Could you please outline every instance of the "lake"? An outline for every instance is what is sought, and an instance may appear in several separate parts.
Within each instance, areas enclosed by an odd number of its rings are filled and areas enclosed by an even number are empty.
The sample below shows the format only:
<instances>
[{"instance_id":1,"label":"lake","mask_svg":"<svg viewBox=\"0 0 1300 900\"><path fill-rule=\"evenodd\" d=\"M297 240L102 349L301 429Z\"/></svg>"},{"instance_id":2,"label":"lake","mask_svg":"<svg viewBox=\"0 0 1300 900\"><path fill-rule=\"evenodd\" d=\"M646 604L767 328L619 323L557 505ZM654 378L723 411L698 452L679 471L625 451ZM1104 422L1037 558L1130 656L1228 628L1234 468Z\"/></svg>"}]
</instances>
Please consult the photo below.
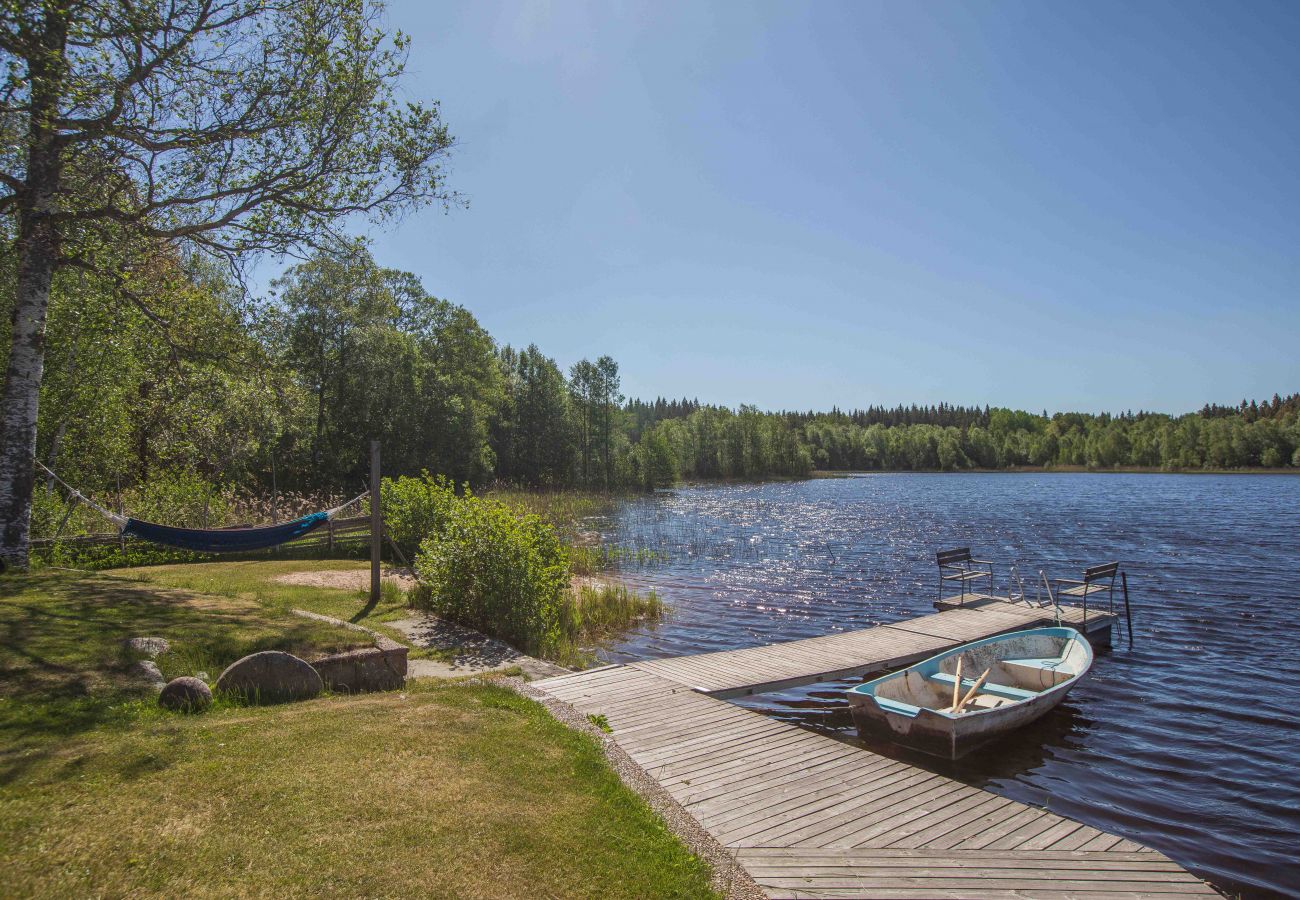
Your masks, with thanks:
<instances>
[{"instance_id":1,"label":"lake","mask_svg":"<svg viewBox=\"0 0 1300 900\"><path fill-rule=\"evenodd\" d=\"M998 561L995 592L1005 593L1008 565L1016 562L1029 588L1039 572L1076 579L1086 565L1118 560L1128 574L1135 619L1134 647L1118 639L1062 706L1032 726L953 764L884 744L869 747L1017 800L1032 803L1156 848L1223 888L1255 897L1300 895L1300 643L1292 630L1300 605L1300 478L1289 476L1070 474L871 474L800 482L687 487L627 501L594 525L604 541L627 550L621 574L633 586L655 589L673 610L668 621L631 632L601 653L613 662L737 648L867 627L934 612L937 549L969 545L977 557ZM861 745L841 695L847 681L736 701L785 720Z\"/></svg>"}]
</instances>

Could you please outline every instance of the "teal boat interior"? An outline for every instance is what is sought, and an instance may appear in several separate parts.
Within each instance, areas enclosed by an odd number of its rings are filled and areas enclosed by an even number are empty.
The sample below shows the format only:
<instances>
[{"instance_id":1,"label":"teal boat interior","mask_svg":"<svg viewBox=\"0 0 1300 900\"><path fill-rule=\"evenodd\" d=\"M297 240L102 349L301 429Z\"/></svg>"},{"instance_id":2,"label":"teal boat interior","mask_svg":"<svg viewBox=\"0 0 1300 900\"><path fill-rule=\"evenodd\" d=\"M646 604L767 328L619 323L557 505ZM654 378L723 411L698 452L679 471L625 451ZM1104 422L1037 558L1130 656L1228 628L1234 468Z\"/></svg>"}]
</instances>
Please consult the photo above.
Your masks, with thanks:
<instances>
[{"instance_id":1,"label":"teal boat interior","mask_svg":"<svg viewBox=\"0 0 1300 900\"><path fill-rule=\"evenodd\" d=\"M1086 671L1091 662L1092 650L1078 630L1067 627L1046 627L996 636L966 645L931 658L900 671L851 688L849 692L871 696L884 711L915 718L923 708L940 715L956 718L1037 698ZM989 673L959 714L953 712L954 692L963 698L977 683L986 669ZM960 687L957 672L960 660Z\"/></svg>"}]
</instances>

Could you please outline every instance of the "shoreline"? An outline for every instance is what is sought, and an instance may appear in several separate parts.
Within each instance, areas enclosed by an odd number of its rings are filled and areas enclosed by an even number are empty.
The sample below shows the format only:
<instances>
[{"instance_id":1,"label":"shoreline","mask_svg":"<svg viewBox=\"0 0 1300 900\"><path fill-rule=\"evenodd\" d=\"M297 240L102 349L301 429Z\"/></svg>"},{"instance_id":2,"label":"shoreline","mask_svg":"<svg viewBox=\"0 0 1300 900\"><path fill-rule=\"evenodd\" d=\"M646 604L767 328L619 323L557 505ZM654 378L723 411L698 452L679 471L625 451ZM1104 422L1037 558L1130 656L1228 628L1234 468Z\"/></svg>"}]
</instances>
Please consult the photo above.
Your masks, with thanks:
<instances>
[{"instance_id":1,"label":"shoreline","mask_svg":"<svg viewBox=\"0 0 1300 900\"><path fill-rule=\"evenodd\" d=\"M809 474L808 479L830 479L882 474L929 474L952 475L975 474L1098 474L1103 475L1122 474L1189 475L1275 475L1300 476L1300 468L1292 467L1220 469L1166 469L1158 467L1123 467L1102 469L1083 466L1056 466L1050 467L1017 466L1005 468L974 468L954 470L922 469L815 470Z\"/></svg>"}]
</instances>

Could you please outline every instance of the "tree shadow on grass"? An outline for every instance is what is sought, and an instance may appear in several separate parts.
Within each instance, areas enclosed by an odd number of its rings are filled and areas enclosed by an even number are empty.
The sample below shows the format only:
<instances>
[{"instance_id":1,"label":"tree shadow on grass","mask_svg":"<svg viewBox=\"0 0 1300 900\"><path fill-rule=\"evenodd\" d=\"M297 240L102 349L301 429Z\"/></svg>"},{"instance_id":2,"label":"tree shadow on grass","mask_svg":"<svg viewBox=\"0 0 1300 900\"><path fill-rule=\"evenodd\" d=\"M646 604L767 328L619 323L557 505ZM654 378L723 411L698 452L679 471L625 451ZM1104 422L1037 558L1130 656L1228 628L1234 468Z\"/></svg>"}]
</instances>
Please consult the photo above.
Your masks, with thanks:
<instances>
[{"instance_id":1,"label":"tree shadow on grass","mask_svg":"<svg viewBox=\"0 0 1300 900\"><path fill-rule=\"evenodd\" d=\"M154 689L130 675L131 665L141 657L125 649L126 638L157 635L171 642L171 649L157 660L166 677L205 671L212 680L230 663L250 653L276 648L304 657L354 647L363 636L314 621L273 613L251 602L195 595L97 576L47 574L0 579L0 784L8 783L74 737L94 729L137 722L144 705L130 702L152 698Z\"/></svg>"}]
</instances>

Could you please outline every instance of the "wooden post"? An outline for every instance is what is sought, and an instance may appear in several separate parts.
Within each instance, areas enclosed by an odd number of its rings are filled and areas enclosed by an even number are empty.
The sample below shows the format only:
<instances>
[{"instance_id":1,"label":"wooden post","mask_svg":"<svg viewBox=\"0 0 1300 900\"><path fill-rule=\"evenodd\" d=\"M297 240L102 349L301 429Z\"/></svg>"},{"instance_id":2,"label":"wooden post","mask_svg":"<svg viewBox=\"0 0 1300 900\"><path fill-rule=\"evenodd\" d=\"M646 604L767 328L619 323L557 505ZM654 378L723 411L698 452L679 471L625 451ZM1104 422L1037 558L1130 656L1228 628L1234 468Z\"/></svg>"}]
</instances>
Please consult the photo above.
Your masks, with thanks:
<instances>
[{"instance_id":1,"label":"wooden post","mask_svg":"<svg viewBox=\"0 0 1300 900\"><path fill-rule=\"evenodd\" d=\"M278 487L274 448L271 453L271 465L272 487L271 515L273 524L278 524Z\"/></svg>"},{"instance_id":2,"label":"wooden post","mask_svg":"<svg viewBox=\"0 0 1300 900\"><path fill-rule=\"evenodd\" d=\"M1126 571L1121 573L1121 577L1127 622L1128 640L1130 648L1132 650L1133 642L1133 630Z\"/></svg>"},{"instance_id":3,"label":"wooden post","mask_svg":"<svg viewBox=\"0 0 1300 900\"><path fill-rule=\"evenodd\" d=\"M370 603L375 604L379 601L381 579L380 558L382 546L382 515L380 481L381 452L379 440L372 440L370 448L370 485L371 571Z\"/></svg>"},{"instance_id":4,"label":"wooden post","mask_svg":"<svg viewBox=\"0 0 1300 900\"><path fill-rule=\"evenodd\" d=\"M115 476L116 482L116 502L117 512L119 516L124 515L123 508L121 486L120 473ZM126 545L124 536L119 528L118 540L120 553L125 560L126 555Z\"/></svg>"}]
</instances>

